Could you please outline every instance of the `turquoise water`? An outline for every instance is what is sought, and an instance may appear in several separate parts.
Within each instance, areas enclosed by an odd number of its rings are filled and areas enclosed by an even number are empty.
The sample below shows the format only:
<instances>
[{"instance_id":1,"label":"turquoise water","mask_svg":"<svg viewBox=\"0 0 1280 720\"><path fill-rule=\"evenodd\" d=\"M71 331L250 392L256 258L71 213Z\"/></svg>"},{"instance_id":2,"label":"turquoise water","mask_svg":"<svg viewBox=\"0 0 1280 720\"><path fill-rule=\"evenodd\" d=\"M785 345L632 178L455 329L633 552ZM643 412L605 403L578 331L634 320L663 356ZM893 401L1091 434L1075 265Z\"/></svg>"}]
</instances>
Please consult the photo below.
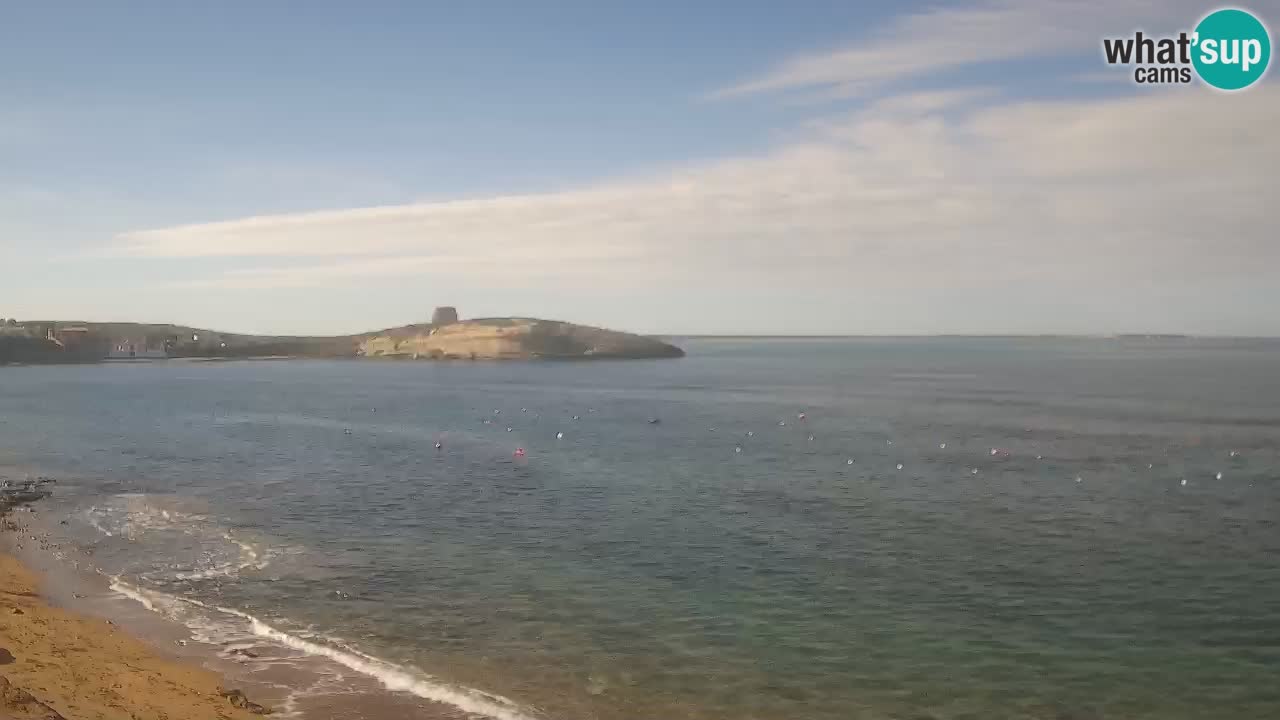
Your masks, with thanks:
<instances>
[{"instance_id":1,"label":"turquoise water","mask_svg":"<svg viewBox=\"0 0 1280 720\"><path fill-rule=\"evenodd\" d=\"M300 656L321 647L373 658L426 683L409 689L425 697L461 685L503 695L479 710L515 718L748 718L1274 718L1280 708L1280 344L1258 341L870 339L841 341L688 341L684 360L574 364L186 363L0 369L0 467L38 469L62 478L53 506L69 520L62 530L123 586L245 613L179 613L211 643L285 644ZM341 679L314 692L341 692Z\"/></svg>"}]
</instances>

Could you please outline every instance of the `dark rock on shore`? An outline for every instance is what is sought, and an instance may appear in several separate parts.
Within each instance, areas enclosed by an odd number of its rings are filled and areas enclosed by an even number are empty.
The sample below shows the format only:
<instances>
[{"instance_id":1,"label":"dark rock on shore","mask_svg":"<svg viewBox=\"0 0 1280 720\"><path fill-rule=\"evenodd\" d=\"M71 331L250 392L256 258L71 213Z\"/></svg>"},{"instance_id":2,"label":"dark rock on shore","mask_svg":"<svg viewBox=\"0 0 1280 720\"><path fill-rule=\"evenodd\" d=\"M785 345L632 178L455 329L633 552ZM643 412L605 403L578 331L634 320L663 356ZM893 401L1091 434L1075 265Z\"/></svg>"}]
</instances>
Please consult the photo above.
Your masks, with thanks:
<instances>
[{"instance_id":1,"label":"dark rock on shore","mask_svg":"<svg viewBox=\"0 0 1280 720\"><path fill-rule=\"evenodd\" d=\"M220 689L218 693L221 697L226 698L232 706L246 710L251 713L259 715L268 715L272 713L270 709L249 700L243 692L237 689L225 690Z\"/></svg>"},{"instance_id":2,"label":"dark rock on shore","mask_svg":"<svg viewBox=\"0 0 1280 720\"><path fill-rule=\"evenodd\" d=\"M24 690L13 686L6 677L0 676L0 710L6 718L12 717L16 720L66 720L63 716Z\"/></svg>"}]
</instances>

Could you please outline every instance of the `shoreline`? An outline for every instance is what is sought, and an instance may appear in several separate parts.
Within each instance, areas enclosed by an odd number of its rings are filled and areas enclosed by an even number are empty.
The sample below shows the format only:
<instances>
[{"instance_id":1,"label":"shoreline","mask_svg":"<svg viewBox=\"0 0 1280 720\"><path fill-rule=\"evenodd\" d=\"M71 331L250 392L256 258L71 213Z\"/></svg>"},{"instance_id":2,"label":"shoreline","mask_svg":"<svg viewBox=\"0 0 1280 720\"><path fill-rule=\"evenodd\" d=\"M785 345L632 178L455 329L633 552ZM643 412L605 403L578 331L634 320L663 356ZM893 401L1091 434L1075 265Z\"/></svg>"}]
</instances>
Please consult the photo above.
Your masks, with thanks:
<instances>
[{"instance_id":1,"label":"shoreline","mask_svg":"<svg viewBox=\"0 0 1280 720\"><path fill-rule=\"evenodd\" d=\"M58 720L242 720L263 715L310 720L465 720L469 718L524 718L507 699L434 682L430 678L364 654L310 642L284 633L250 615L143 588L104 574L91 563L92 548L80 547L58 533L61 515L36 499L7 503L0 507L0 651L0 676L60 714L10 714L8 689L0 688L0 720ZM238 639L218 638L172 614L174 604L235 615L246 626ZM27 664L6 662L9 654Z\"/></svg>"},{"instance_id":2,"label":"shoreline","mask_svg":"<svg viewBox=\"0 0 1280 720\"><path fill-rule=\"evenodd\" d=\"M0 649L0 686L9 683L0 706L0 715L14 718L136 720L167 718L198 720L242 720L268 713L272 710L247 701L219 675L196 664L165 655L113 621L92 617L59 606L44 594L45 579L3 548L0 552Z\"/></svg>"}]
</instances>

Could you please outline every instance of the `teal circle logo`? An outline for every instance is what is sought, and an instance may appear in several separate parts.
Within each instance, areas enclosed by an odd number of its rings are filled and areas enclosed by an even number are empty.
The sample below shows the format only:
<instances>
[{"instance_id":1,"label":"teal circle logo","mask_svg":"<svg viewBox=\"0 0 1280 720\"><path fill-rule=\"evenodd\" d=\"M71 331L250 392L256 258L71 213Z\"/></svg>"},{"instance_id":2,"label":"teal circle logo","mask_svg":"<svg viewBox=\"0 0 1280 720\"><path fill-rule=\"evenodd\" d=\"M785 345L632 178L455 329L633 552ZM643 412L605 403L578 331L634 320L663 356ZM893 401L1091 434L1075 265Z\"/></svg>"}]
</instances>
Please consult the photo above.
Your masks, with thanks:
<instances>
[{"instance_id":1,"label":"teal circle logo","mask_svg":"<svg viewBox=\"0 0 1280 720\"><path fill-rule=\"evenodd\" d=\"M1264 24L1253 15L1243 10L1231 8L1218 10L1204 17L1196 27L1193 39L1193 65L1202 80L1215 88L1230 91L1246 88L1262 77L1268 65L1271 52L1270 34Z\"/></svg>"}]
</instances>

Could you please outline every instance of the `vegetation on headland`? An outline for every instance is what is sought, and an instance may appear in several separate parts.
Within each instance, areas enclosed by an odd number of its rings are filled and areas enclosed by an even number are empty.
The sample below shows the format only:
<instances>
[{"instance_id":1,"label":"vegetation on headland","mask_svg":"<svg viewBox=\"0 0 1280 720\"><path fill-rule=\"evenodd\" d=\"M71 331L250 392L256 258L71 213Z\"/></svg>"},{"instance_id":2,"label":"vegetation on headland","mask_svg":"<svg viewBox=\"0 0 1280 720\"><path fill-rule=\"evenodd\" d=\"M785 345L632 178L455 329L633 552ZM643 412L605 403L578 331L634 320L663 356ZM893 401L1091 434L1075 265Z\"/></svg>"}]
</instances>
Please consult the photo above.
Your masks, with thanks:
<instances>
[{"instance_id":1,"label":"vegetation on headland","mask_svg":"<svg viewBox=\"0 0 1280 720\"><path fill-rule=\"evenodd\" d=\"M281 357L300 358L338 358L471 359L475 360L544 359L661 358L684 356L683 350L659 340L637 335L555 321L524 318L494 318L458 321L456 312L436 313L432 322L344 336L273 336L229 333L172 324L101 323L70 321L0 321L0 363L74 363L171 358L231 359Z\"/></svg>"}]
</instances>

